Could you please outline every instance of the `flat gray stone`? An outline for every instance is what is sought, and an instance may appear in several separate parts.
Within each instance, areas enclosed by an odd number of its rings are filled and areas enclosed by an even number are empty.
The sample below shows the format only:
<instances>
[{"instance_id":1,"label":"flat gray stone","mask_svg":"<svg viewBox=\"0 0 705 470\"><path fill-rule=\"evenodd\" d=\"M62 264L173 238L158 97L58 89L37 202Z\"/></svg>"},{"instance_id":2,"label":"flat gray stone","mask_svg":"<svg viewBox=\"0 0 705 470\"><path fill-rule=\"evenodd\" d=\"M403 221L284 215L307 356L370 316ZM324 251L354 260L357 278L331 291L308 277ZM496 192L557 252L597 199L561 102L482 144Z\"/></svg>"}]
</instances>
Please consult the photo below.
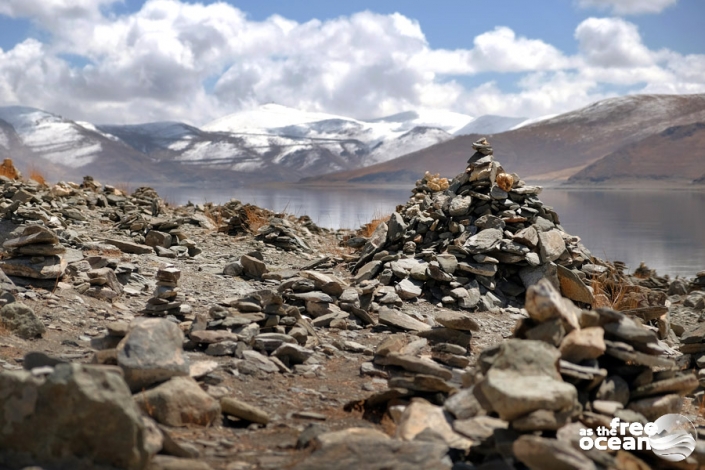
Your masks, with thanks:
<instances>
[{"instance_id":1,"label":"flat gray stone","mask_svg":"<svg viewBox=\"0 0 705 470\"><path fill-rule=\"evenodd\" d=\"M221 410L218 401L213 398L201 389L197 382L192 377L174 377L152 389L139 393L134 396L135 401L144 412L161 424L177 427L191 425L208 426L213 423L220 414Z\"/></svg>"},{"instance_id":2,"label":"flat gray stone","mask_svg":"<svg viewBox=\"0 0 705 470\"><path fill-rule=\"evenodd\" d=\"M154 253L154 251L151 247L144 245L131 242L108 238L103 241L108 244L116 247L125 253L138 254L147 254Z\"/></svg>"},{"instance_id":3,"label":"flat gray stone","mask_svg":"<svg viewBox=\"0 0 705 470\"><path fill-rule=\"evenodd\" d=\"M14 468L18 463L13 457L13 453L22 453L31 457L31 464L50 467L73 468L89 468L85 465L132 469L142 469L146 467L150 456L145 441L145 426L142 415L118 369L114 367L64 363L56 365L54 371L43 380L26 371L8 371L0 373L0 385L4 405L0 409L0 466Z\"/></svg>"},{"instance_id":4,"label":"flat gray stone","mask_svg":"<svg viewBox=\"0 0 705 470\"><path fill-rule=\"evenodd\" d=\"M34 312L32 308L20 302L14 302L3 306L0 310L0 324L11 330L15 334L21 338L26 339L31 339L40 337L45 333L46 329L44 325Z\"/></svg>"},{"instance_id":5,"label":"flat gray stone","mask_svg":"<svg viewBox=\"0 0 705 470\"><path fill-rule=\"evenodd\" d=\"M139 391L152 384L164 381L174 376L187 376L189 372L189 365L182 348L184 337L178 326L172 322L163 319L153 318L140 321L133 325L130 331L118 346L118 364L123 370L125 374L125 379L132 391Z\"/></svg>"},{"instance_id":6,"label":"flat gray stone","mask_svg":"<svg viewBox=\"0 0 705 470\"><path fill-rule=\"evenodd\" d=\"M485 229L472 236L465 242L464 247L470 254L478 254L490 251L497 246L503 237L503 232L498 229Z\"/></svg>"},{"instance_id":7,"label":"flat gray stone","mask_svg":"<svg viewBox=\"0 0 705 470\"><path fill-rule=\"evenodd\" d=\"M423 331L430 330L432 327L427 324L417 320L410 316L402 312L385 307L381 307L379 313L379 323L408 331Z\"/></svg>"}]
</instances>

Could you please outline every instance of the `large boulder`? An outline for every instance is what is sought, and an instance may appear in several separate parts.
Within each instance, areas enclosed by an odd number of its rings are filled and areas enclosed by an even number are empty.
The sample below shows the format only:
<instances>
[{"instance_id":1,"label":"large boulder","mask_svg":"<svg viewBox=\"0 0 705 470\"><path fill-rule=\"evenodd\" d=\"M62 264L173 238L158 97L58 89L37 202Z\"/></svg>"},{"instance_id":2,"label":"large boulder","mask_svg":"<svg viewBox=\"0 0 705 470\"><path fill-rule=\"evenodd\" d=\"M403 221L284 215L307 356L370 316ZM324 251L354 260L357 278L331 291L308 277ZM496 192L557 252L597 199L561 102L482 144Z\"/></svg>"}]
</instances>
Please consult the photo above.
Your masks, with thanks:
<instances>
[{"instance_id":1,"label":"large boulder","mask_svg":"<svg viewBox=\"0 0 705 470\"><path fill-rule=\"evenodd\" d=\"M117 347L117 357L118 365L123 369L126 380L132 391L139 391L153 384L165 381L174 376L189 376L189 363L183 352L184 335L176 324L164 319L152 318L137 322Z\"/></svg>"},{"instance_id":2,"label":"large boulder","mask_svg":"<svg viewBox=\"0 0 705 470\"><path fill-rule=\"evenodd\" d=\"M44 325L35 314L33 310L28 306L19 302L15 302L4 306L0 311L0 324L11 330L18 336L24 339L30 339L42 336L46 330Z\"/></svg>"},{"instance_id":3,"label":"large boulder","mask_svg":"<svg viewBox=\"0 0 705 470\"><path fill-rule=\"evenodd\" d=\"M145 444L145 427L139 410L133 401L130 391L117 368L111 367L64 363L56 365L54 372L44 379L37 377L26 371L11 371L0 374L0 468L20 468L28 465L45 464L53 468L92 469L100 465L124 469L144 469L149 459L149 453Z\"/></svg>"},{"instance_id":4,"label":"large boulder","mask_svg":"<svg viewBox=\"0 0 705 470\"><path fill-rule=\"evenodd\" d=\"M191 424L206 426L210 425L220 414L221 410L219 402L203 391L195 380L190 377L175 377L150 390L135 395L135 400L141 409L161 424L172 426L185 426Z\"/></svg>"},{"instance_id":5,"label":"large boulder","mask_svg":"<svg viewBox=\"0 0 705 470\"><path fill-rule=\"evenodd\" d=\"M497 412L502 420L511 421L538 410L547 410L559 412L569 412L577 406L577 390L573 385L563 382L557 367L561 354L552 346L542 341L511 339L499 345L497 354L492 359L492 364L484 378L475 388L476 395L487 411Z\"/></svg>"}]
</instances>

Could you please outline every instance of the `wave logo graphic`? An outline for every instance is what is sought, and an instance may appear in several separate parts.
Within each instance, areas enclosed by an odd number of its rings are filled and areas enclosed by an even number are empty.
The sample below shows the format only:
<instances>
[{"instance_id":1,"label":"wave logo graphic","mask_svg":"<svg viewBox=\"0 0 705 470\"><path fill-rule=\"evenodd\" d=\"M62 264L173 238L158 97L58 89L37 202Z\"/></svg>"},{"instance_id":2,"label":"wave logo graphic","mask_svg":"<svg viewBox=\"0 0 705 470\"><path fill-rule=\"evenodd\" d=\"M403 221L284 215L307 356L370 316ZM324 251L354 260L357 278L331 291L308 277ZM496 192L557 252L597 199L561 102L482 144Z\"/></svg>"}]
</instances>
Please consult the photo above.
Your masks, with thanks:
<instances>
[{"instance_id":1,"label":"wave logo graphic","mask_svg":"<svg viewBox=\"0 0 705 470\"><path fill-rule=\"evenodd\" d=\"M695 428L688 418L678 414L666 414L654 422L657 428L657 432L649 437L649 439L652 451L661 458L668 461L675 462L684 460L693 453L696 446L696 433Z\"/></svg>"}]
</instances>

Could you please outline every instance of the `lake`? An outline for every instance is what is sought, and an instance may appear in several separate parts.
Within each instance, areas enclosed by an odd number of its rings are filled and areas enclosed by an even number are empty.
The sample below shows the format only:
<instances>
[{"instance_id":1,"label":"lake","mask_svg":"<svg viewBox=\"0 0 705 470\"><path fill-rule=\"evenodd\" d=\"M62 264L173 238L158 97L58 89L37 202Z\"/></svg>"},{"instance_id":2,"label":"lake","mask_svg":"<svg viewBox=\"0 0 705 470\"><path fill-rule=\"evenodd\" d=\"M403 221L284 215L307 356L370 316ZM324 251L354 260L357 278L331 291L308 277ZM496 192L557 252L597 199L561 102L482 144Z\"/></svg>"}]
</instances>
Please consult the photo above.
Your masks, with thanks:
<instances>
[{"instance_id":1,"label":"lake","mask_svg":"<svg viewBox=\"0 0 705 470\"><path fill-rule=\"evenodd\" d=\"M560 216L562 226L569 233L580 237L593 254L602 259L624 261L632 271L643 261L660 274L678 275L692 277L696 272L705 270L705 191L655 191L579 190L545 189L539 197L545 204L553 207ZM160 195L177 204L210 202L223 203L233 198L277 211L285 211L296 216L309 215L316 224L330 228L357 228L377 215L388 214L398 205L406 202L412 193L406 189L339 189L299 188L287 186L280 188L239 188L231 190L206 191L199 189L158 188Z\"/></svg>"}]
</instances>

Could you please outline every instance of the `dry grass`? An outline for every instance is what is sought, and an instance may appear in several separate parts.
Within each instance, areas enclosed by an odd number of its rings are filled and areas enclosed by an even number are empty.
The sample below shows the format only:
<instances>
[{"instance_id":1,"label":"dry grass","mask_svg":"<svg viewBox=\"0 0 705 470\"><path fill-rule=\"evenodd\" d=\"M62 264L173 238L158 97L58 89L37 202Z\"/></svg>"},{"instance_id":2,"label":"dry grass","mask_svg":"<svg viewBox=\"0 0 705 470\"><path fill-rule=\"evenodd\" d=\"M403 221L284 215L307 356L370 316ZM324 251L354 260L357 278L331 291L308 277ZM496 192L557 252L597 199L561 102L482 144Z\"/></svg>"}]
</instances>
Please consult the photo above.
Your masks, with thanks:
<instances>
[{"instance_id":1,"label":"dry grass","mask_svg":"<svg viewBox=\"0 0 705 470\"><path fill-rule=\"evenodd\" d=\"M379 225L383 222L387 222L392 215L389 213L375 212L371 221L363 225L358 232L359 236L368 238L372 235Z\"/></svg>"},{"instance_id":2,"label":"dry grass","mask_svg":"<svg viewBox=\"0 0 705 470\"><path fill-rule=\"evenodd\" d=\"M124 182L120 182L113 185L113 187L117 190L121 192L126 196L131 195L134 191L134 189L130 183Z\"/></svg>"},{"instance_id":3,"label":"dry grass","mask_svg":"<svg viewBox=\"0 0 705 470\"><path fill-rule=\"evenodd\" d=\"M255 206L249 204L243 207L245 217L245 222L251 231L255 233L261 228L269 223L269 219L262 210Z\"/></svg>"},{"instance_id":4,"label":"dry grass","mask_svg":"<svg viewBox=\"0 0 705 470\"><path fill-rule=\"evenodd\" d=\"M590 284L593 290L596 301L595 307L605 307L620 311L634 309L639 307L639 294L638 286L629 285L625 280L610 276L611 272L606 274L597 278L592 280Z\"/></svg>"},{"instance_id":5,"label":"dry grass","mask_svg":"<svg viewBox=\"0 0 705 470\"><path fill-rule=\"evenodd\" d=\"M2 164L0 164L0 176L6 177L10 179L18 179L21 175L14 165L11 158L10 160L9 158L4 160Z\"/></svg>"},{"instance_id":6,"label":"dry grass","mask_svg":"<svg viewBox=\"0 0 705 470\"><path fill-rule=\"evenodd\" d=\"M38 183L43 186L46 186L47 184L46 180L44 176L38 168L33 165L29 167L28 171L28 175L29 179L34 181Z\"/></svg>"},{"instance_id":7,"label":"dry grass","mask_svg":"<svg viewBox=\"0 0 705 470\"><path fill-rule=\"evenodd\" d=\"M223 217L221 212L220 207L216 206L214 207L212 203L205 204L204 213L207 218L213 222L216 227L216 230L219 230L223 222Z\"/></svg>"},{"instance_id":8,"label":"dry grass","mask_svg":"<svg viewBox=\"0 0 705 470\"><path fill-rule=\"evenodd\" d=\"M11 333L10 329L1 321L0 322L0 337L5 337L10 335Z\"/></svg>"}]
</instances>

